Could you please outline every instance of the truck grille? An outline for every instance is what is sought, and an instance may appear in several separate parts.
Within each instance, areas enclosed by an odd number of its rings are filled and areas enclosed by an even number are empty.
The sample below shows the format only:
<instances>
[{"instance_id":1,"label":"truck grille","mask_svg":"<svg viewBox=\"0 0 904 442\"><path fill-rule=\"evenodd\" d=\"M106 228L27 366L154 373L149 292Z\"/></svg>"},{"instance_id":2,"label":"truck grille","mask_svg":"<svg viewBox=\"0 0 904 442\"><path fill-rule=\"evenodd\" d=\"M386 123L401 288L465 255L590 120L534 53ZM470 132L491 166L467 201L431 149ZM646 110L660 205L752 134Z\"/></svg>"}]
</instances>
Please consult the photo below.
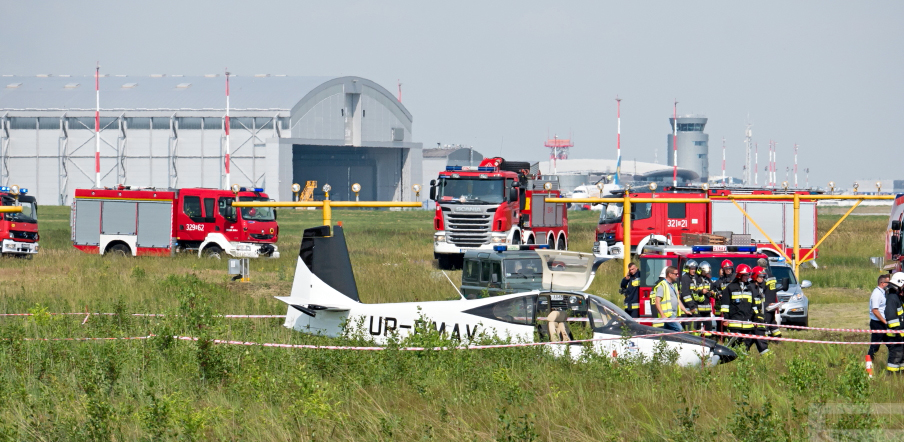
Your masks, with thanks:
<instances>
[{"instance_id":1,"label":"truck grille","mask_svg":"<svg viewBox=\"0 0 904 442\"><path fill-rule=\"evenodd\" d=\"M275 236L271 234L251 234L249 235L252 239L261 240L269 240L271 239Z\"/></svg>"},{"instance_id":2,"label":"truck grille","mask_svg":"<svg viewBox=\"0 0 904 442\"><path fill-rule=\"evenodd\" d=\"M477 247L489 243L492 218L492 214L485 211L481 212L458 212L450 211L444 213L448 241L459 247Z\"/></svg>"},{"instance_id":3,"label":"truck grille","mask_svg":"<svg viewBox=\"0 0 904 442\"><path fill-rule=\"evenodd\" d=\"M36 240L37 236L37 232L19 231L10 231L12 238L17 239Z\"/></svg>"}]
</instances>

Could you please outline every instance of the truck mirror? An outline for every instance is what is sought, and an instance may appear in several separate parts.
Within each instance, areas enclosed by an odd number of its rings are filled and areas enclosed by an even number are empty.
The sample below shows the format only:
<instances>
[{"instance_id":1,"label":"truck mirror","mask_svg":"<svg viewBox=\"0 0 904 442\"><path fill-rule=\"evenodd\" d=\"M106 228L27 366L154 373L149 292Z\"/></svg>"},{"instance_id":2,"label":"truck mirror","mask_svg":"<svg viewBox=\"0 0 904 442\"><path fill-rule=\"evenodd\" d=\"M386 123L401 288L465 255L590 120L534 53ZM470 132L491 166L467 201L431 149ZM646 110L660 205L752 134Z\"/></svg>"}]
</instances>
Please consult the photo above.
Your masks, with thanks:
<instances>
[{"instance_id":1,"label":"truck mirror","mask_svg":"<svg viewBox=\"0 0 904 442\"><path fill-rule=\"evenodd\" d=\"M890 249L893 255L897 255L901 254L901 237L898 235L892 235L891 240Z\"/></svg>"},{"instance_id":2,"label":"truck mirror","mask_svg":"<svg viewBox=\"0 0 904 442\"><path fill-rule=\"evenodd\" d=\"M520 182L516 181L512 184L512 187L517 188L521 187L521 186Z\"/></svg>"},{"instance_id":3,"label":"truck mirror","mask_svg":"<svg viewBox=\"0 0 904 442\"><path fill-rule=\"evenodd\" d=\"M790 278L788 277L786 277L781 279L781 290L786 291L789 289L790 283Z\"/></svg>"},{"instance_id":4,"label":"truck mirror","mask_svg":"<svg viewBox=\"0 0 904 442\"><path fill-rule=\"evenodd\" d=\"M517 188L511 188L509 194L509 201L516 201L518 200L519 192Z\"/></svg>"},{"instance_id":5,"label":"truck mirror","mask_svg":"<svg viewBox=\"0 0 904 442\"><path fill-rule=\"evenodd\" d=\"M436 180L430 180L429 185L431 186L435 186L436 182Z\"/></svg>"},{"instance_id":6,"label":"truck mirror","mask_svg":"<svg viewBox=\"0 0 904 442\"><path fill-rule=\"evenodd\" d=\"M902 228L900 220L892 220L891 223L891 230L899 231Z\"/></svg>"},{"instance_id":7,"label":"truck mirror","mask_svg":"<svg viewBox=\"0 0 904 442\"><path fill-rule=\"evenodd\" d=\"M431 181L431 185L429 193L429 199L431 200L435 200L436 198L436 187L433 185L434 181Z\"/></svg>"}]
</instances>

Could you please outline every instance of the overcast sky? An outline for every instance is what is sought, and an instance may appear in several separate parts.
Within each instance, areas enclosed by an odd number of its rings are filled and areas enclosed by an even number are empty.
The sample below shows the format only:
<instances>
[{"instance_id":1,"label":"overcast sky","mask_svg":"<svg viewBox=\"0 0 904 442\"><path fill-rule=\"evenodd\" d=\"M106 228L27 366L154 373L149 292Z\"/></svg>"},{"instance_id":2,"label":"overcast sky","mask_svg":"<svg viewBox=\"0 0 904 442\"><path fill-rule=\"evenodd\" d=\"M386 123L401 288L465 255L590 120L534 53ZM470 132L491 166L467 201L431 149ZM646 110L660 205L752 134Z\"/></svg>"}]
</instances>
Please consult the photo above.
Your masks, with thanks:
<instances>
[{"instance_id":1,"label":"overcast sky","mask_svg":"<svg viewBox=\"0 0 904 442\"><path fill-rule=\"evenodd\" d=\"M34 75L39 73L91 75L97 59L107 73L138 75L158 73L193 75L222 72L225 67L238 74L355 75L371 79L395 93L398 79L403 83L403 102L414 116L414 139L431 148L435 143L472 145L486 155L534 161L549 157L543 143L547 136L573 134L572 158L615 158L615 95L622 97L622 157L631 160L664 162L673 100L678 99L678 114L698 113L709 117L711 173L721 173L721 137L726 137L729 174L742 175L743 134L749 114L763 169L770 138L778 143L779 182L793 162L793 144L798 142L800 170L810 167L810 183L823 185L831 179L843 184L856 179L901 178L904 112L904 1L774 1L563 2L517 1L441 2L421 1L230 1L156 0L152 2L0 0L0 74Z\"/></svg>"}]
</instances>

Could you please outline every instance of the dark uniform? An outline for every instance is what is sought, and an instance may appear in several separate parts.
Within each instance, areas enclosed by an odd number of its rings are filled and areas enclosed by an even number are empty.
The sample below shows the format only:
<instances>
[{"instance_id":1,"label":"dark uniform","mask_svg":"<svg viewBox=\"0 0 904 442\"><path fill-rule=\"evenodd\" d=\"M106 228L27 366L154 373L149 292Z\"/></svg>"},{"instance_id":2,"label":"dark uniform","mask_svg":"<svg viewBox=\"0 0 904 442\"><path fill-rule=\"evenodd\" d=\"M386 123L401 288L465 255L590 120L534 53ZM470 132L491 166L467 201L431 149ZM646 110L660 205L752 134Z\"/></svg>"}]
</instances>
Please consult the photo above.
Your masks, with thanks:
<instances>
[{"instance_id":1,"label":"dark uniform","mask_svg":"<svg viewBox=\"0 0 904 442\"><path fill-rule=\"evenodd\" d=\"M695 275L696 285L696 289L693 293L693 297L697 310L697 317L710 318L713 311L712 309L711 296L711 281L705 276L699 274ZM709 331L713 330L713 321L706 321L702 323L703 329ZM704 333L704 336L711 336L711 333Z\"/></svg>"},{"instance_id":2,"label":"dark uniform","mask_svg":"<svg viewBox=\"0 0 904 442\"><path fill-rule=\"evenodd\" d=\"M748 323L755 320L756 306L752 289L753 284L736 280L726 286L721 292L721 311L726 320L726 328L727 332L756 335L756 329L754 324ZM743 339L747 349L756 343L757 350L762 354L768 351L768 346L764 340L749 339Z\"/></svg>"},{"instance_id":3,"label":"dark uniform","mask_svg":"<svg viewBox=\"0 0 904 442\"><path fill-rule=\"evenodd\" d=\"M765 300L765 307L778 303L777 281L774 276L768 276L764 281L762 289ZM777 308L771 311L765 311L764 319L766 324L774 324L766 326L766 336L781 337L782 333L780 328L774 325L776 323L775 319L777 314L780 314Z\"/></svg>"},{"instance_id":4,"label":"dark uniform","mask_svg":"<svg viewBox=\"0 0 904 442\"><path fill-rule=\"evenodd\" d=\"M766 312L766 297L765 293L766 281L761 285L753 280L749 282L753 296L754 305L753 310L754 315L752 321L758 324L754 328L755 335L759 336L767 336L767 328L765 316ZM768 347L768 341L762 340L765 344L766 343Z\"/></svg>"},{"instance_id":5,"label":"dark uniform","mask_svg":"<svg viewBox=\"0 0 904 442\"><path fill-rule=\"evenodd\" d=\"M624 295L624 310L633 318L639 318L640 303L639 292L639 271L633 275L626 276L621 282L621 288L620 292Z\"/></svg>"},{"instance_id":6,"label":"dark uniform","mask_svg":"<svg viewBox=\"0 0 904 442\"><path fill-rule=\"evenodd\" d=\"M680 295L685 307L689 312L693 312L697 307L694 297L694 293L697 289L697 278L688 271L686 271L681 277L679 283L680 291ZM692 322L686 322L683 327L687 330L694 330L696 324Z\"/></svg>"},{"instance_id":7,"label":"dark uniform","mask_svg":"<svg viewBox=\"0 0 904 442\"><path fill-rule=\"evenodd\" d=\"M902 363L904 363L904 335L901 334L904 321L904 307L902 303L901 297L898 293L902 291L889 283L886 293L886 305L884 316L890 330L901 330L901 332L887 333L885 340L888 350L888 354L887 371L897 373L902 370Z\"/></svg>"}]
</instances>

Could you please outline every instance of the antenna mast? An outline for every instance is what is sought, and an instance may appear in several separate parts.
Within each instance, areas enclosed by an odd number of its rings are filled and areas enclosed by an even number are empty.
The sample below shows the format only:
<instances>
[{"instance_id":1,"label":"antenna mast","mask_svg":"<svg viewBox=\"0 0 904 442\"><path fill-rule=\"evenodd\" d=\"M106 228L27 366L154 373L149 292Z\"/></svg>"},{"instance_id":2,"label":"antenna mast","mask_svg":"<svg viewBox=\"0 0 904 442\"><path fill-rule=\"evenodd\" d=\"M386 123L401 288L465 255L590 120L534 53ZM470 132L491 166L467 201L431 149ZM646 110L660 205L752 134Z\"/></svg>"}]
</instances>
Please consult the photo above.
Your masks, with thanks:
<instances>
[{"instance_id":1,"label":"antenna mast","mask_svg":"<svg viewBox=\"0 0 904 442\"><path fill-rule=\"evenodd\" d=\"M726 138L722 137L722 175L723 187L726 185L727 181L725 166L726 164L726 152L725 139Z\"/></svg>"},{"instance_id":2,"label":"antenna mast","mask_svg":"<svg viewBox=\"0 0 904 442\"><path fill-rule=\"evenodd\" d=\"M616 185L620 184L620 168L621 162L620 139L620 104L621 100L617 95L616 99L617 103L617 158L615 178L615 183Z\"/></svg>"},{"instance_id":3,"label":"antenna mast","mask_svg":"<svg viewBox=\"0 0 904 442\"><path fill-rule=\"evenodd\" d=\"M755 154L754 159L754 185L758 187L758 144L754 143Z\"/></svg>"},{"instance_id":4,"label":"antenna mast","mask_svg":"<svg viewBox=\"0 0 904 442\"><path fill-rule=\"evenodd\" d=\"M231 186L230 177L230 119L229 112L230 108L229 97L229 79L230 73L227 69L225 73L226 77L226 87L225 91L226 95L226 111L224 123L225 133L225 147L224 164L225 176L224 189L230 189Z\"/></svg>"},{"instance_id":5,"label":"antenna mast","mask_svg":"<svg viewBox=\"0 0 904 442\"><path fill-rule=\"evenodd\" d=\"M402 103L402 87L401 89L402 83L399 81L401 80L397 80L398 84L398 102Z\"/></svg>"},{"instance_id":6,"label":"antenna mast","mask_svg":"<svg viewBox=\"0 0 904 442\"><path fill-rule=\"evenodd\" d=\"M798 186L798 154L797 156L798 150L798 146L795 142L794 147L794 187L797 188Z\"/></svg>"},{"instance_id":7,"label":"antenna mast","mask_svg":"<svg viewBox=\"0 0 904 442\"><path fill-rule=\"evenodd\" d=\"M673 134L673 187L677 187L677 103L677 99L675 99L674 104L674 111Z\"/></svg>"},{"instance_id":8,"label":"antenna mast","mask_svg":"<svg viewBox=\"0 0 904 442\"><path fill-rule=\"evenodd\" d=\"M95 127L95 187L97 188L101 188L100 161L100 156L99 113L99 60L96 66L95 80L96 98Z\"/></svg>"},{"instance_id":9,"label":"antenna mast","mask_svg":"<svg viewBox=\"0 0 904 442\"><path fill-rule=\"evenodd\" d=\"M744 184L749 186L750 182L750 173L751 151L752 131L751 129L752 125L748 120L747 127L745 133L745 165Z\"/></svg>"}]
</instances>

